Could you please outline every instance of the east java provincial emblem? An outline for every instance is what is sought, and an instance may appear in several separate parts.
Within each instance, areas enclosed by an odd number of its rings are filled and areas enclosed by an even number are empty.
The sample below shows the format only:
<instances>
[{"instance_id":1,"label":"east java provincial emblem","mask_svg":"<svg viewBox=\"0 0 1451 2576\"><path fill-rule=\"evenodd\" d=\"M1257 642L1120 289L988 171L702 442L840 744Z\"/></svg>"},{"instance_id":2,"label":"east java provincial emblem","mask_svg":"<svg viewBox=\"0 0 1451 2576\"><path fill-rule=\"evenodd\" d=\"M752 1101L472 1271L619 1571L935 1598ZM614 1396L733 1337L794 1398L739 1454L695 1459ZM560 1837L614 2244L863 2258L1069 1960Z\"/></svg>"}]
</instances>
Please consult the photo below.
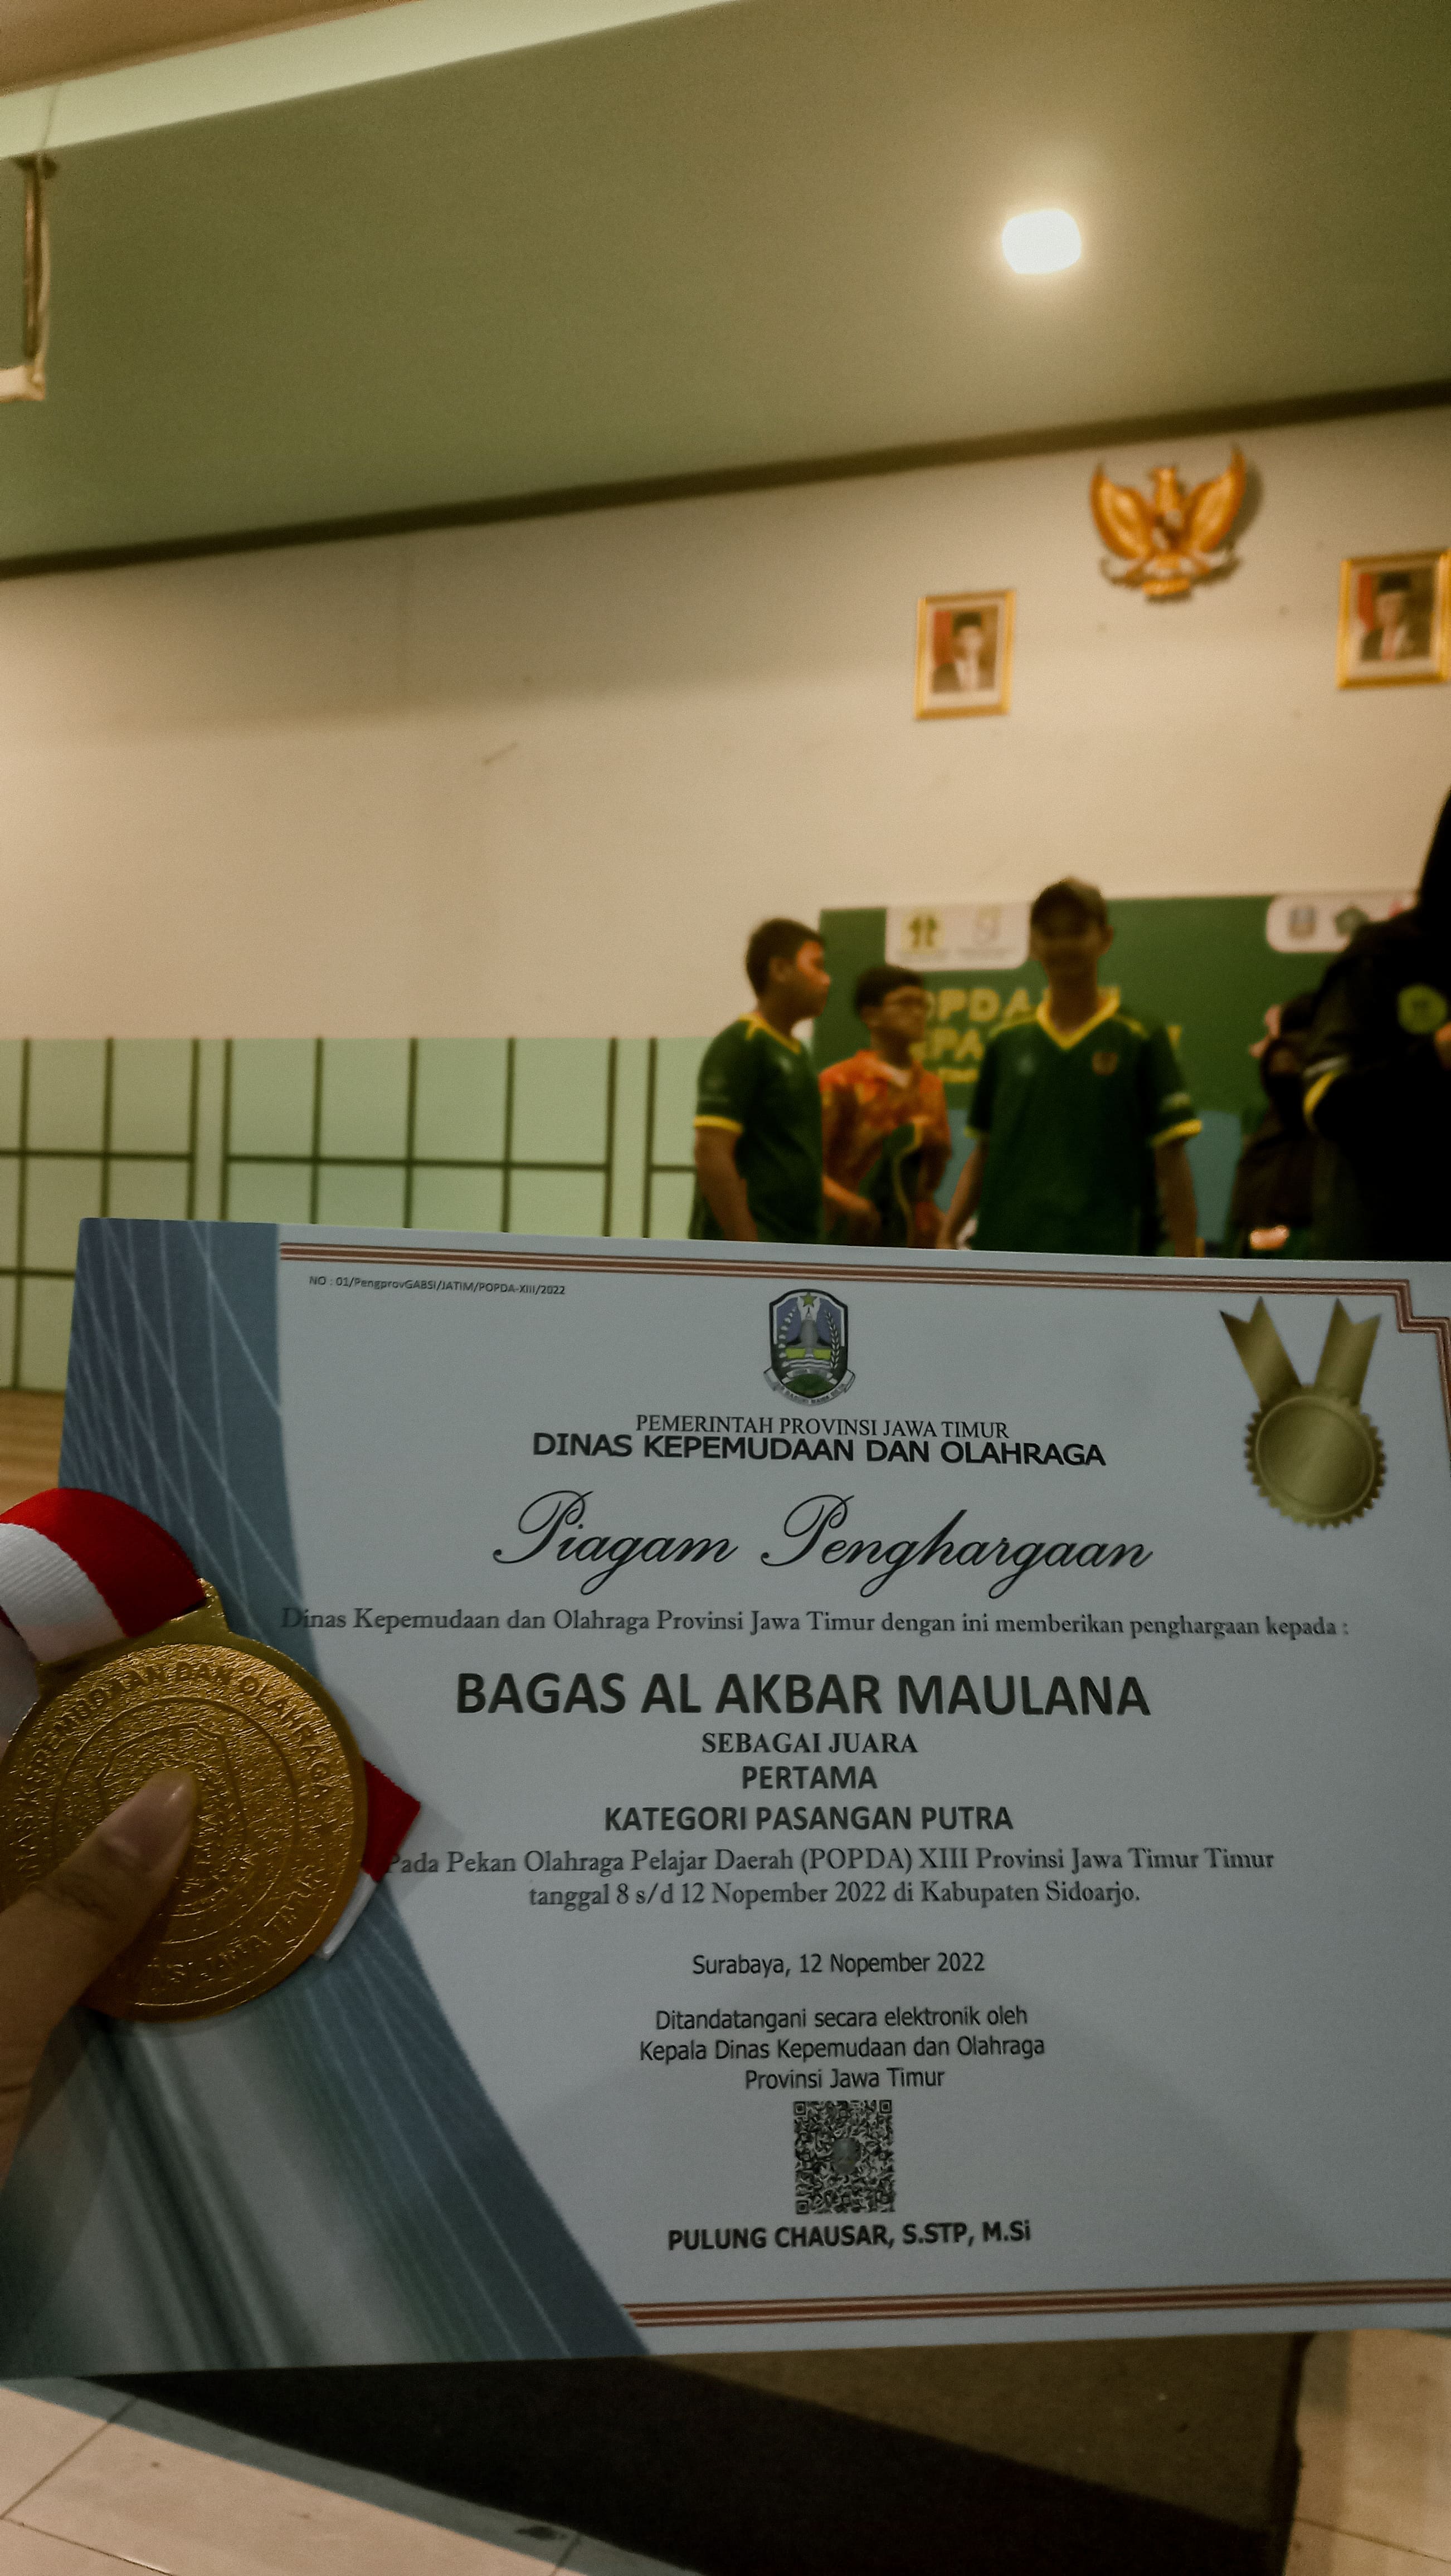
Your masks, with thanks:
<instances>
[{"instance_id":1,"label":"east java provincial emblem","mask_svg":"<svg viewBox=\"0 0 1451 2576\"><path fill-rule=\"evenodd\" d=\"M1185 493L1174 467L1154 467L1152 498L1112 482L1099 467L1091 481L1090 504L1096 527L1106 546L1129 567L1119 573L1107 559L1101 568L1115 586L1136 588L1148 599L1182 595L1198 583L1232 570L1234 561L1230 532L1244 500L1247 467L1238 448L1225 471Z\"/></svg>"},{"instance_id":2,"label":"east java provincial emblem","mask_svg":"<svg viewBox=\"0 0 1451 2576\"><path fill-rule=\"evenodd\" d=\"M1353 1325L1339 1299L1335 1300L1314 1384L1302 1385L1261 1298L1247 1322L1225 1314L1223 1319L1261 1404L1245 1435L1248 1472L1266 1500L1287 1517L1306 1526L1333 1527L1358 1518L1375 1504L1385 1476L1385 1456L1379 1432L1358 1405L1380 1320L1377 1316Z\"/></svg>"},{"instance_id":3,"label":"east java provincial emblem","mask_svg":"<svg viewBox=\"0 0 1451 2576\"><path fill-rule=\"evenodd\" d=\"M798 1289L773 1300L769 1312L771 1366L765 1371L767 1382L780 1392L804 1403L823 1402L845 1391L853 1381L847 1365L847 1309L841 1301L823 1290Z\"/></svg>"}]
</instances>

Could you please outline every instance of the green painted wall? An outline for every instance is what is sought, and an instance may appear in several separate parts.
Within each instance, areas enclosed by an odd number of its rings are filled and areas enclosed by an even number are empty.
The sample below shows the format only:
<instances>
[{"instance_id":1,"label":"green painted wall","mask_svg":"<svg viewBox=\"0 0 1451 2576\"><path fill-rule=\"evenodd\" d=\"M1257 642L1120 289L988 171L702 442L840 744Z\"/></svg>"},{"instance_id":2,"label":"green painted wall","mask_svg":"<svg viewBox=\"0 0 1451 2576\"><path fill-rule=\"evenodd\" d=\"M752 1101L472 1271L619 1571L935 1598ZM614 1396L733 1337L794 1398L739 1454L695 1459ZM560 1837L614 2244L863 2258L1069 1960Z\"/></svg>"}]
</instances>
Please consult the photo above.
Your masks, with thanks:
<instances>
[{"instance_id":1,"label":"green painted wall","mask_svg":"<svg viewBox=\"0 0 1451 2576\"><path fill-rule=\"evenodd\" d=\"M0 1383L37 1390L64 1386L78 1224L87 1215L214 1218L523 1233L679 1237L688 1222L694 1077L702 1040L517 1039L0 1041Z\"/></svg>"}]
</instances>

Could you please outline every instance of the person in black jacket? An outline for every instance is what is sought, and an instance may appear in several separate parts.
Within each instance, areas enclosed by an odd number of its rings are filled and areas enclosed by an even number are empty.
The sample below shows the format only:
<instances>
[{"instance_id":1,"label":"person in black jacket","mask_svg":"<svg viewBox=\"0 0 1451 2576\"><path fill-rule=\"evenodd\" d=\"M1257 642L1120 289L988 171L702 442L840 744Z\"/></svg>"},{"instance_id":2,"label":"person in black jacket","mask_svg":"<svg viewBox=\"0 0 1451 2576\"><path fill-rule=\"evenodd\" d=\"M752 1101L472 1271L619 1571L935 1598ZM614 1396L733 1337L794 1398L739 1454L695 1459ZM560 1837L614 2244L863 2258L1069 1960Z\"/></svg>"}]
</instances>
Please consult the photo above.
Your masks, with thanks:
<instances>
[{"instance_id":1,"label":"person in black jacket","mask_svg":"<svg viewBox=\"0 0 1451 2576\"><path fill-rule=\"evenodd\" d=\"M1451 800L1448 796L1432 838L1414 908L1359 933L1323 979L1306 1053L1303 1109L1312 1132L1331 1150L1321 1158L1311 1250L1317 1257L1451 1260Z\"/></svg>"},{"instance_id":2,"label":"person in black jacket","mask_svg":"<svg viewBox=\"0 0 1451 2576\"><path fill-rule=\"evenodd\" d=\"M1272 1017L1273 1032L1258 1048L1260 1078L1268 1103L1266 1113L1241 1150L1230 1201L1228 1250L1237 1257L1305 1258L1309 1252L1318 1144L1304 1122L1302 1100L1305 1041L1317 1008L1317 993L1308 990L1282 1005Z\"/></svg>"}]
</instances>

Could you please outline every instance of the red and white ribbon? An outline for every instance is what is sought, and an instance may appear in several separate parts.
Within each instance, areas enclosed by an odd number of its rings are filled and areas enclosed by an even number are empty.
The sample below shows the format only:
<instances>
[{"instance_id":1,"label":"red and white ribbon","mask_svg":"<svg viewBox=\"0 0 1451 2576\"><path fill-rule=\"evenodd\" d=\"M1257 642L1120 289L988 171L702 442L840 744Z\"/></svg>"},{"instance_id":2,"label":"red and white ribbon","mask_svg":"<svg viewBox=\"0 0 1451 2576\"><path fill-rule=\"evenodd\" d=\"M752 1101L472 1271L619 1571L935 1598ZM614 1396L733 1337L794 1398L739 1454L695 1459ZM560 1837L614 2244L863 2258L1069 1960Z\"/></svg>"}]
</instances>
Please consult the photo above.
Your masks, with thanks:
<instances>
[{"instance_id":1,"label":"red and white ribbon","mask_svg":"<svg viewBox=\"0 0 1451 2576\"><path fill-rule=\"evenodd\" d=\"M371 1764L364 1761L368 1795L367 1832L358 1881L342 1916L320 1947L320 1956L330 1960L341 1947L387 1872L420 1811L420 1802Z\"/></svg>"},{"instance_id":2,"label":"red and white ribbon","mask_svg":"<svg viewBox=\"0 0 1451 2576\"><path fill-rule=\"evenodd\" d=\"M36 1699L36 1663L54 1663L149 1632L205 1604L205 1591L195 1568L171 1535L147 1515L103 1493L62 1487L38 1494L0 1516L0 1747ZM359 1880L343 1916L321 1948L325 1959L334 1955L364 1910L420 1811L418 1801L365 1761L368 1798L367 1835Z\"/></svg>"}]
</instances>

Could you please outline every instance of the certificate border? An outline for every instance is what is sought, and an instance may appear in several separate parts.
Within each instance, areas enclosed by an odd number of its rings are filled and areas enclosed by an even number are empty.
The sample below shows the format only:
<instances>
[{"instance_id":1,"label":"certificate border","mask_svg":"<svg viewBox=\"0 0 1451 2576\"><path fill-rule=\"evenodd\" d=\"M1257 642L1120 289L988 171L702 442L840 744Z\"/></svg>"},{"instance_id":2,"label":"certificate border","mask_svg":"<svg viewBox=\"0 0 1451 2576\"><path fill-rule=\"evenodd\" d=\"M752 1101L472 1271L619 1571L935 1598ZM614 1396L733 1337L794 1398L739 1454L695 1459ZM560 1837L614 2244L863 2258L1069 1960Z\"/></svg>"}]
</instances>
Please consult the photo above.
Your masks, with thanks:
<instances>
[{"instance_id":1,"label":"certificate border","mask_svg":"<svg viewBox=\"0 0 1451 2576\"><path fill-rule=\"evenodd\" d=\"M720 2301L622 2303L624 2312L640 2331L717 2327L1223 2311L1451 2304L1451 2279L1409 2279L1184 2285L1153 2288L982 2292ZM1337 1294L1391 1299L1398 1334L1430 1335L1435 1343L1447 1437L1451 1447L1451 1317L1416 1315L1409 1278L1341 1273L1331 1278L1259 1280L1238 1270L1154 1275L1139 1271L1064 1271L989 1265L970 1259L959 1268L811 1259L812 1246L800 1246L814 1280L952 1288L1015 1287L1238 1296L1270 1285L1276 1297ZM700 1254L513 1251L495 1247L339 1243L278 1239L282 1261L424 1269L583 1273L779 1280L786 1263Z\"/></svg>"},{"instance_id":2,"label":"certificate border","mask_svg":"<svg viewBox=\"0 0 1451 2576\"><path fill-rule=\"evenodd\" d=\"M1045 2316L1320 2307L1427 2305L1451 2302L1451 2280L1416 2279L1402 2280L1175 2286L1163 2288L882 2295L835 2298L626 2304L625 2312L641 2331L736 2325Z\"/></svg>"},{"instance_id":3,"label":"certificate border","mask_svg":"<svg viewBox=\"0 0 1451 2576\"><path fill-rule=\"evenodd\" d=\"M1343 1272L1331 1278L1263 1280L1226 1271L1151 1276L1141 1271L1066 1271L990 1266L970 1256L959 1269L940 1269L924 1264L860 1264L809 1259L814 1247L801 1245L813 1278L849 1283L958 1288L992 1286L1237 1296L1270 1288L1276 1297L1341 1295L1390 1297L1398 1333L1430 1335L1435 1342L1448 1444L1451 1448L1451 1317L1416 1315L1410 1279L1398 1275L1373 1277ZM367 1263L405 1269L447 1269L780 1279L783 1262L662 1253L529 1252L477 1247L337 1244L279 1239L279 1259L315 1263Z\"/></svg>"}]
</instances>

